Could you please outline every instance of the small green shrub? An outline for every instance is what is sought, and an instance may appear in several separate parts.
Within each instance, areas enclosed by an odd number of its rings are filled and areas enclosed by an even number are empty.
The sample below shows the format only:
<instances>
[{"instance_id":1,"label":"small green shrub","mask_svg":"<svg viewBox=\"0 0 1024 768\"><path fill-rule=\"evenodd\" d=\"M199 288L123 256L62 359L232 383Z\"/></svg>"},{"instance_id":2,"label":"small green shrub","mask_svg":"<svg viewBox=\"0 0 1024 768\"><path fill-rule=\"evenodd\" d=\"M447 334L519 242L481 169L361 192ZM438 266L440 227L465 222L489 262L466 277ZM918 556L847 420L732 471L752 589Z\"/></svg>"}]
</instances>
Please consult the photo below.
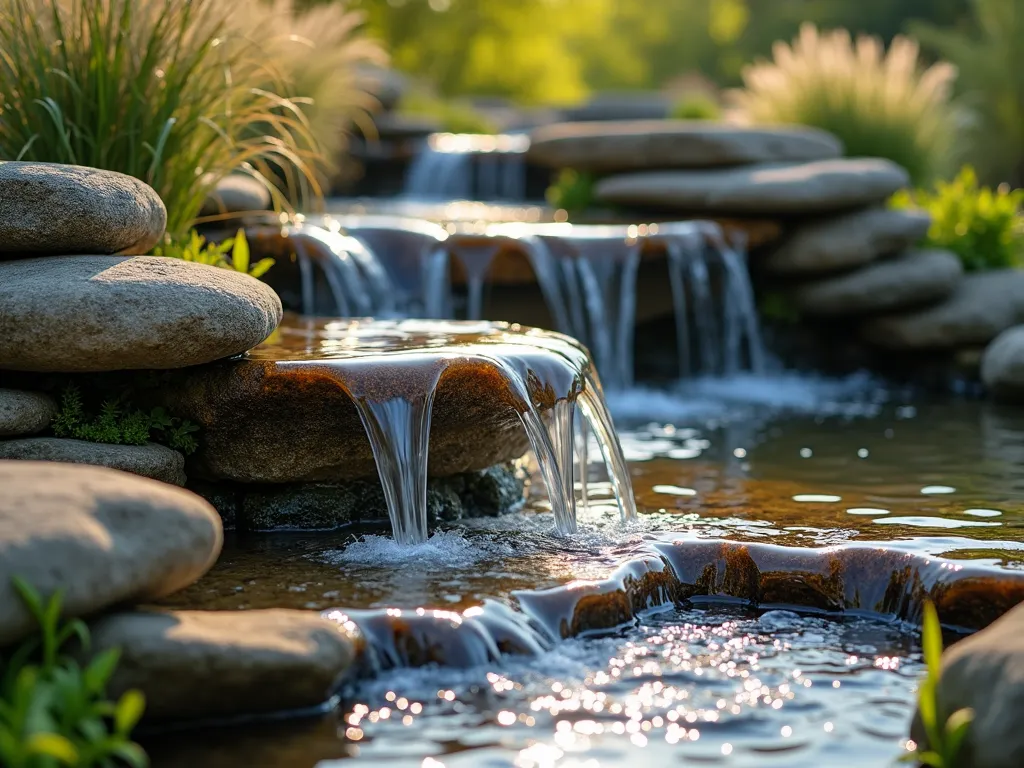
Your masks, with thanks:
<instances>
[{"instance_id":1,"label":"small green shrub","mask_svg":"<svg viewBox=\"0 0 1024 768\"><path fill-rule=\"evenodd\" d=\"M971 271L1021 266L1024 260L1024 190L1010 190L1005 184L994 190L980 186L972 167L965 166L953 181L937 183L932 191L901 191L892 198L891 204L898 208L921 208L931 215L932 223L927 236L927 244L953 251L960 257L965 269Z\"/></svg>"},{"instance_id":2,"label":"small green shrub","mask_svg":"<svg viewBox=\"0 0 1024 768\"><path fill-rule=\"evenodd\" d=\"M670 116L675 119L696 120L716 120L721 118L722 112L720 105L709 95L702 93L694 93L686 96L673 106Z\"/></svg>"},{"instance_id":3,"label":"small green shrub","mask_svg":"<svg viewBox=\"0 0 1024 768\"><path fill-rule=\"evenodd\" d=\"M862 36L854 42L846 29L820 33L813 24L804 24L792 46L780 41L774 44L773 61L759 61L743 69L744 88L731 94L746 121L759 124L798 124L818 127L836 135L843 142L847 156L887 158L906 168L915 184L924 184L941 177L950 167L957 136L964 122L961 110L950 99L957 70L944 61L922 69L917 42L897 35L886 51L880 39Z\"/></svg>"},{"instance_id":4,"label":"small green shrub","mask_svg":"<svg viewBox=\"0 0 1024 768\"><path fill-rule=\"evenodd\" d=\"M70 640L75 639L88 651L89 631L81 620L61 621L62 595L59 591L44 601L32 587L16 577L13 584L21 599L39 625L39 632L0 658L0 764L8 768L56 768L61 765L82 768L112 768L125 765L138 768L148 765L148 758L140 746L131 740L131 732L143 714L145 703L141 692L129 691L116 702L107 699L106 688L119 660L119 651L112 649L96 656L84 668L62 652Z\"/></svg>"},{"instance_id":5,"label":"small green shrub","mask_svg":"<svg viewBox=\"0 0 1024 768\"><path fill-rule=\"evenodd\" d=\"M974 717L973 709L965 708L952 713L943 722L938 697L938 688L941 675L941 658L943 650L943 643L941 627L935 607L931 602L925 602L924 609L922 635L922 647L927 669L926 676L919 686L918 714L928 742L926 751L915 750L908 753L902 760L931 768L957 768L959 756L966 736Z\"/></svg>"},{"instance_id":6,"label":"small green shrub","mask_svg":"<svg viewBox=\"0 0 1024 768\"><path fill-rule=\"evenodd\" d=\"M185 242L171 241L155 248L152 255L180 259L234 270L260 279L276 262L271 258L263 258L254 264L250 264L250 251L244 231L240 228L234 236L216 244L208 243L194 228Z\"/></svg>"},{"instance_id":7,"label":"small green shrub","mask_svg":"<svg viewBox=\"0 0 1024 768\"><path fill-rule=\"evenodd\" d=\"M580 213L590 208L594 201L594 188L597 180L593 174L586 172L581 172L571 169L561 169L552 185L546 191L546 200L552 207L565 210L570 214Z\"/></svg>"},{"instance_id":8,"label":"small green shrub","mask_svg":"<svg viewBox=\"0 0 1024 768\"><path fill-rule=\"evenodd\" d=\"M133 445L142 445L151 441L166 445L187 455L193 453L199 446L194 434L199 429L197 425L170 415L162 408L155 408L148 412L133 408L119 398L105 400L101 403L98 414L93 415L86 410L79 389L73 385L67 385L62 393L59 410L50 427L57 437L71 438L99 443Z\"/></svg>"}]
</instances>

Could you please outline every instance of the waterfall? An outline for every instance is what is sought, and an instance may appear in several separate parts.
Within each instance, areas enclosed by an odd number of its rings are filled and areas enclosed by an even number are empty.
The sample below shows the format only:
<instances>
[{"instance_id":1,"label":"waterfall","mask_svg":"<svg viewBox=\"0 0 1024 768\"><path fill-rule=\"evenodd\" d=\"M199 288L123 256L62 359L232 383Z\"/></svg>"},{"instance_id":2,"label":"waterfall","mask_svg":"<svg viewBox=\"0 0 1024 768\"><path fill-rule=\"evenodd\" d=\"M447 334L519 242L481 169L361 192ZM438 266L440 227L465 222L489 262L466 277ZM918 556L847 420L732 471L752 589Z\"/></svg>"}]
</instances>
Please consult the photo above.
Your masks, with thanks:
<instances>
[{"instance_id":1,"label":"waterfall","mask_svg":"<svg viewBox=\"0 0 1024 768\"><path fill-rule=\"evenodd\" d=\"M525 198L526 176L525 153L530 143L526 135L510 134L491 135L442 133L429 136L411 164L405 180L402 196L410 199L431 200L455 200L520 201Z\"/></svg>"}]
</instances>

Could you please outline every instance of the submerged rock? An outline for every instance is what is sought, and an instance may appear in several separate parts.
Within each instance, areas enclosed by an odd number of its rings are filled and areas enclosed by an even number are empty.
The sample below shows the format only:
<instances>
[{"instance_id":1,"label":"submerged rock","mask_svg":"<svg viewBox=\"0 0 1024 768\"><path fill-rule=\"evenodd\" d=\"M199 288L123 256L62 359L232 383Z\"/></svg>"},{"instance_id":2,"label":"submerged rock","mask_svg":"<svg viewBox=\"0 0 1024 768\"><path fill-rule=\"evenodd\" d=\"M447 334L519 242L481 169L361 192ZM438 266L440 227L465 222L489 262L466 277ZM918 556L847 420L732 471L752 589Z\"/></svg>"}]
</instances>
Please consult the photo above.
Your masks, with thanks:
<instances>
[{"instance_id":1,"label":"submerged rock","mask_svg":"<svg viewBox=\"0 0 1024 768\"><path fill-rule=\"evenodd\" d=\"M881 202L909 183L909 176L904 169L888 160L844 158L796 164L770 163L715 170L670 170L641 172L611 176L598 183L594 194L600 203L633 206L651 206L688 212L737 213L756 215L803 215L854 208Z\"/></svg>"},{"instance_id":2,"label":"submerged rock","mask_svg":"<svg viewBox=\"0 0 1024 768\"><path fill-rule=\"evenodd\" d=\"M955 644L943 654L941 676L938 689L939 719L942 723L957 709L968 708L974 710L974 718L968 730L960 760L956 764L978 768L1018 768L1024 764L1024 732L1021 728L1021 714L1024 710L1024 606L1018 606L989 627ZM911 737L926 749L928 740L917 715L912 726Z\"/></svg>"},{"instance_id":3,"label":"submerged rock","mask_svg":"<svg viewBox=\"0 0 1024 768\"><path fill-rule=\"evenodd\" d=\"M1024 325L1017 325L1003 332L985 349L981 362L981 377L985 385L995 397L1002 400L1020 402L1024 397Z\"/></svg>"},{"instance_id":4,"label":"submerged rock","mask_svg":"<svg viewBox=\"0 0 1024 768\"><path fill-rule=\"evenodd\" d=\"M114 445L81 440L50 437L35 437L0 441L0 459L62 462L106 467L180 486L185 485L184 457L181 453L164 446L152 443L141 445Z\"/></svg>"},{"instance_id":5,"label":"submerged rock","mask_svg":"<svg viewBox=\"0 0 1024 768\"><path fill-rule=\"evenodd\" d=\"M802 126L748 127L708 121L668 120L633 120L566 123L543 126L530 134L529 160L551 167L600 172L672 168L703 168L769 162L799 162L837 158L843 153L838 138L822 130Z\"/></svg>"},{"instance_id":6,"label":"submerged rock","mask_svg":"<svg viewBox=\"0 0 1024 768\"><path fill-rule=\"evenodd\" d=\"M226 269L162 257L65 256L0 262L0 368L28 371L90 372L135 369L165 369L196 365L244 352L267 337L279 323L282 309L275 291L254 278Z\"/></svg>"},{"instance_id":7,"label":"submerged rock","mask_svg":"<svg viewBox=\"0 0 1024 768\"><path fill-rule=\"evenodd\" d=\"M836 217L801 224L792 235L764 260L766 268L777 274L812 274L830 272L864 265L886 255L897 253L918 243L927 233L931 220L927 213L915 211L903 211L879 207L865 209Z\"/></svg>"},{"instance_id":8,"label":"submerged rock","mask_svg":"<svg viewBox=\"0 0 1024 768\"><path fill-rule=\"evenodd\" d=\"M875 262L852 272L818 280L800 287L795 294L795 303L801 312L818 316L840 316L881 312L922 305L940 300L952 293L962 278L963 270L959 258L951 252L939 250L909 251L900 256Z\"/></svg>"},{"instance_id":9,"label":"submerged rock","mask_svg":"<svg viewBox=\"0 0 1024 768\"><path fill-rule=\"evenodd\" d=\"M863 334L868 341L880 347L896 350L931 349L952 349L986 344L1006 329L1024 320L1024 271L1012 269L967 273L951 296L933 307L873 318L864 325Z\"/></svg>"},{"instance_id":10,"label":"submerged rock","mask_svg":"<svg viewBox=\"0 0 1024 768\"><path fill-rule=\"evenodd\" d=\"M330 529L356 522L388 521L388 511L381 484L374 478L338 483L247 484L200 481L189 485L190 489L206 498L220 513L226 525L245 530L304 529ZM427 495L428 522L451 521L471 517L491 517L510 511L522 503L525 489L525 477L513 465L500 465L481 471L429 479Z\"/></svg>"},{"instance_id":11,"label":"submerged rock","mask_svg":"<svg viewBox=\"0 0 1024 768\"><path fill-rule=\"evenodd\" d=\"M0 388L0 437L31 435L46 429L57 412L56 403L47 394Z\"/></svg>"},{"instance_id":12,"label":"submerged rock","mask_svg":"<svg viewBox=\"0 0 1024 768\"><path fill-rule=\"evenodd\" d=\"M44 462L0 461L0 647L32 632L37 626L10 584L13 576L21 577L44 596L62 588L64 616L85 616L113 605L145 601L168 595L193 583L213 565L222 545L222 525L214 510L198 496L170 485L103 468Z\"/></svg>"},{"instance_id":13,"label":"submerged rock","mask_svg":"<svg viewBox=\"0 0 1024 768\"><path fill-rule=\"evenodd\" d=\"M153 189L138 179L116 172L71 165L11 161L0 163L0 259L29 255L59 255L77 253L112 254L116 253L139 254L148 252L160 241L166 225L166 212L163 202Z\"/></svg>"},{"instance_id":14,"label":"submerged rock","mask_svg":"<svg viewBox=\"0 0 1024 768\"><path fill-rule=\"evenodd\" d=\"M354 657L353 647L347 633L315 612L271 609L227 612L192 611L119 613L103 617L90 625L93 653L119 647L121 655L108 689L114 698L131 689L141 690L146 697L146 719L151 720L201 719L306 709L325 703L332 695Z\"/></svg>"}]
</instances>

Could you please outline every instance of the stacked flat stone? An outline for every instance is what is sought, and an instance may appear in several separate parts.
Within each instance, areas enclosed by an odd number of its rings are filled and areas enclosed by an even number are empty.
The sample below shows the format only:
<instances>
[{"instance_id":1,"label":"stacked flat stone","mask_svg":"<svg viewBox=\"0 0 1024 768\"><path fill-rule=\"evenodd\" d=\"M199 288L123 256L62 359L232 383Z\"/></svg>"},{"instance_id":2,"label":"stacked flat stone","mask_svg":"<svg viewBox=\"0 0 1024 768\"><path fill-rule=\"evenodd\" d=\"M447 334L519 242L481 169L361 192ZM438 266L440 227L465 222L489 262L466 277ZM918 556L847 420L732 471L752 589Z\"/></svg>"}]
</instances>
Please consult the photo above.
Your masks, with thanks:
<instances>
[{"instance_id":1,"label":"stacked flat stone","mask_svg":"<svg viewBox=\"0 0 1024 768\"><path fill-rule=\"evenodd\" d=\"M110 693L141 687L150 720L224 716L316 707L329 698L354 656L352 641L335 624L307 611L187 612L129 609L187 588L207 572L221 552L223 521L209 502L184 489L184 456L161 445L125 446L58 438L45 434L58 410L50 395L0 387L0 650L20 641L38 629L11 582L17 575L45 597L62 588L64 616L90 619L94 651L118 646L123 654ZM228 270L166 258L144 256L163 236L167 213L156 192L135 178L96 169L40 163L4 162L0 164L0 374L35 382L48 374L184 368L205 364L249 350L274 331L282 317L277 294L255 279Z\"/></svg>"}]
</instances>

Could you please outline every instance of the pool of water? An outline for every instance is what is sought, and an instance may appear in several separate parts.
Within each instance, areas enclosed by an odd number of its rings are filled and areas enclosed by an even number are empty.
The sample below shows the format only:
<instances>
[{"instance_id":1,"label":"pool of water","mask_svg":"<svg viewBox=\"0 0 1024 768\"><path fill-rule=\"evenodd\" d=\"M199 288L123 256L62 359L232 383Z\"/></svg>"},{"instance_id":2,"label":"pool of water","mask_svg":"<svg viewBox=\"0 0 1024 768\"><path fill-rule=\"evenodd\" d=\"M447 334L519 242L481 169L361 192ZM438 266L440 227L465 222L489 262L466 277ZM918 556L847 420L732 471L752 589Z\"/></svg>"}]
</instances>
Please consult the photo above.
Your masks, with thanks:
<instances>
[{"instance_id":1,"label":"pool of water","mask_svg":"<svg viewBox=\"0 0 1024 768\"><path fill-rule=\"evenodd\" d=\"M704 382L678 393L634 393L612 398L641 513L639 523L623 531L609 486L593 461L588 510L579 512L581 532L563 540L553 536L550 508L539 489L519 513L441 531L418 548L399 548L377 530L230 537L218 565L202 581L166 602L172 606L229 609L284 607L314 609L424 606L456 611L581 579L604 579L620 564L676 540L709 537L805 548L864 543L956 561L1009 576L1024 567L1024 413L976 401L881 392L869 382ZM336 711L323 717L151 737L155 765L331 766L336 762L396 766L629 766L646 759L653 764L889 766L902 753L921 668L916 628L891 616L817 613L694 598L692 602L650 608L624 624L559 641L535 657L506 657L484 664L392 670L348 684Z\"/></svg>"}]
</instances>

